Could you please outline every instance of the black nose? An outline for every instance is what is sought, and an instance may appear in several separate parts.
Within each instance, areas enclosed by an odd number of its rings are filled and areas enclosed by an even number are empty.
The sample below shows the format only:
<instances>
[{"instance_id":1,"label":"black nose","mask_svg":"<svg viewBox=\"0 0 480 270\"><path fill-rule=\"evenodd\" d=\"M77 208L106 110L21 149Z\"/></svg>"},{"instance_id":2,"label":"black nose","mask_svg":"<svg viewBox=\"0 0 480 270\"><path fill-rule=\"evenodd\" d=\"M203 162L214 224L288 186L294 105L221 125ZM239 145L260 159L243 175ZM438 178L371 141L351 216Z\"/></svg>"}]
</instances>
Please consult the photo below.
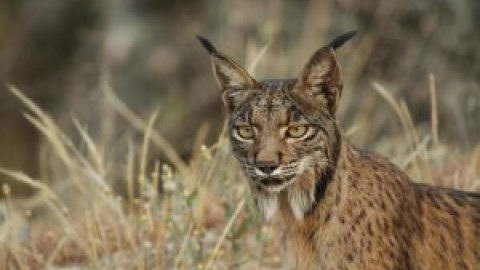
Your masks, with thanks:
<instances>
[{"instance_id":1,"label":"black nose","mask_svg":"<svg viewBox=\"0 0 480 270\"><path fill-rule=\"evenodd\" d=\"M258 166L258 169L264 173L266 174L270 174L279 166L273 165L261 165L263 166Z\"/></svg>"}]
</instances>

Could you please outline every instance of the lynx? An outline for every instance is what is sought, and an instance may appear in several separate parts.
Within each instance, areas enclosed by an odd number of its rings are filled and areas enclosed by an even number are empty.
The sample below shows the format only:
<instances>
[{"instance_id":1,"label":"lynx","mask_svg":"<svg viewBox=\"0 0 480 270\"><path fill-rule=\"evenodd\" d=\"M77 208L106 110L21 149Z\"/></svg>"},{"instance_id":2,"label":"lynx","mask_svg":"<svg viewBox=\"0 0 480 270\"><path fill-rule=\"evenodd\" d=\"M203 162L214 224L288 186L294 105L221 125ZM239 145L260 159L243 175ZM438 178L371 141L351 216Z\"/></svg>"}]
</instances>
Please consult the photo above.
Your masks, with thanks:
<instances>
[{"instance_id":1,"label":"lynx","mask_svg":"<svg viewBox=\"0 0 480 270\"><path fill-rule=\"evenodd\" d=\"M230 57L220 52L205 38L199 37L200 41L210 54L215 77L222 92L229 116L228 130L233 152L248 180L248 184L260 210L267 219L276 217L282 225L286 264L291 269L480 269L480 194L465 192L415 183L401 170L383 157L356 148L346 140L339 129L335 116L342 90L342 74L336 56L336 49L353 36L355 32L347 32L314 53L296 79L257 81Z\"/></svg>"}]
</instances>

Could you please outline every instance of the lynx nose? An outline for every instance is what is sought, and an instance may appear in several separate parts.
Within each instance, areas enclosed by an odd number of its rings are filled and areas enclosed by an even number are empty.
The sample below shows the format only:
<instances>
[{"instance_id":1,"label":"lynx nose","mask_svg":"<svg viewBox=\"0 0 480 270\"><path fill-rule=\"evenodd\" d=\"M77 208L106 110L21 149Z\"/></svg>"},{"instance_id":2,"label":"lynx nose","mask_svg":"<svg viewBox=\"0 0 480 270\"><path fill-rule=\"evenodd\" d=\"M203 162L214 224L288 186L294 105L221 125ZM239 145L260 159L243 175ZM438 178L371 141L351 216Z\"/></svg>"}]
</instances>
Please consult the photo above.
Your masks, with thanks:
<instances>
[{"instance_id":1,"label":"lynx nose","mask_svg":"<svg viewBox=\"0 0 480 270\"><path fill-rule=\"evenodd\" d=\"M259 164L258 169L261 171L266 174L270 174L279 166L271 164L270 164L268 165L260 165Z\"/></svg>"},{"instance_id":2,"label":"lynx nose","mask_svg":"<svg viewBox=\"0 0 480 270\"><path fill-rule=\"evenodd\" d=\"M276 148L272 146L274 144L270 142L269 147L270 149L267 147L258 152L255 158L255 162L258 169L260 171L265 174L269 175L273 173L279 166L281 162L282 153L278 152Z\"/></svg>"}]
</instances>

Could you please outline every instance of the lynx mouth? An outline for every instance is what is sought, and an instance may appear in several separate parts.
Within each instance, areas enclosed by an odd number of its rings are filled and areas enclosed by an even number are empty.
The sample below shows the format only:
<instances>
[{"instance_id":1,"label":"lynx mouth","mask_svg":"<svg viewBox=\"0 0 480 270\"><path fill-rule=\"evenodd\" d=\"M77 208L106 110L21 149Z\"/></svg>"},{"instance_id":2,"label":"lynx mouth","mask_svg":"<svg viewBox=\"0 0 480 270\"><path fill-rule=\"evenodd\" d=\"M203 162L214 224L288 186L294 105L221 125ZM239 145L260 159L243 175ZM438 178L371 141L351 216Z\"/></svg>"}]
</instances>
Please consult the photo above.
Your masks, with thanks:
<instances>
[{"instance_id":1,"label":"lynx mouth","mask_svg":"<svg viewBox=\"0 0 480 270\"><path fill-rule=\"evenodd\" d=\"M289 180L281 178L280 178L265 178L260 180L260 183L265 186L277 186L282 184Z\"/></svg>"},{"instance_id":2,"label":"lynx mouth","mask_svg":"<svg viewBox=\"0 0 480 270\"><path fill-rule=\"evenodd\" d=\"M281 168L275 171L270 174L266 174L254 166L245 165L245 170L246 174L255 185L264 190L269 191L277 192L281 190L293 182L298 172L298 167L296 163L292 163L281 167Z\"/></svg>"},{"instance_id":3,"label":"lynx mouth","mask_svg":"<svg viewBox=\"0 0 480 270\"><path fill-rule=\"evenodd\" d=\"M267 191L277 192L282 190L292 182L293 182L294 177L293 175L291 176L285 177L279 178L281 177L273 177L263 178L259 179L256 181L259 186L263 188Z\"/></svg>"}]
</instances>

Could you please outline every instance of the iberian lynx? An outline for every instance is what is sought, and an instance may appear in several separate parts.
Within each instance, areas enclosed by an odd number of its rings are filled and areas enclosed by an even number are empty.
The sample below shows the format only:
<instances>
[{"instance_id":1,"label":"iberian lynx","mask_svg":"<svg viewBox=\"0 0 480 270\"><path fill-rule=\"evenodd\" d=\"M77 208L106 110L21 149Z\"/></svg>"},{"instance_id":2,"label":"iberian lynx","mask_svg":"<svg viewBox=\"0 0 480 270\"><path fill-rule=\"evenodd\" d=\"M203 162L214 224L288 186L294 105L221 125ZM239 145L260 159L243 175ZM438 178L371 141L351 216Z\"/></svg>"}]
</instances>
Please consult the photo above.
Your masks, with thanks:
<instances>
[{"instance_id":1,"label":"iberian lynx","mask_svg":"<svg viewBox=\"0 0 480 270\"><path fill-rule=\"evenodd\" d=\"M345 140L338 126L335 115L342 91L342 74L335 55L335 50L354 35L352 31L337 38L333 42L314 53L296 79L257 81L228 56L220 52L206 39L198 37L210 54L215 77L223 94L223 99L229 113L229 134L233 152L248 179L248 183L259 208L266 218L277 217L283 225L284 244L288 267L295 269L480 269L480 195L476 194L414 183L404 172L383 157L356 148Z\"/></svg>"}]
</instances>

